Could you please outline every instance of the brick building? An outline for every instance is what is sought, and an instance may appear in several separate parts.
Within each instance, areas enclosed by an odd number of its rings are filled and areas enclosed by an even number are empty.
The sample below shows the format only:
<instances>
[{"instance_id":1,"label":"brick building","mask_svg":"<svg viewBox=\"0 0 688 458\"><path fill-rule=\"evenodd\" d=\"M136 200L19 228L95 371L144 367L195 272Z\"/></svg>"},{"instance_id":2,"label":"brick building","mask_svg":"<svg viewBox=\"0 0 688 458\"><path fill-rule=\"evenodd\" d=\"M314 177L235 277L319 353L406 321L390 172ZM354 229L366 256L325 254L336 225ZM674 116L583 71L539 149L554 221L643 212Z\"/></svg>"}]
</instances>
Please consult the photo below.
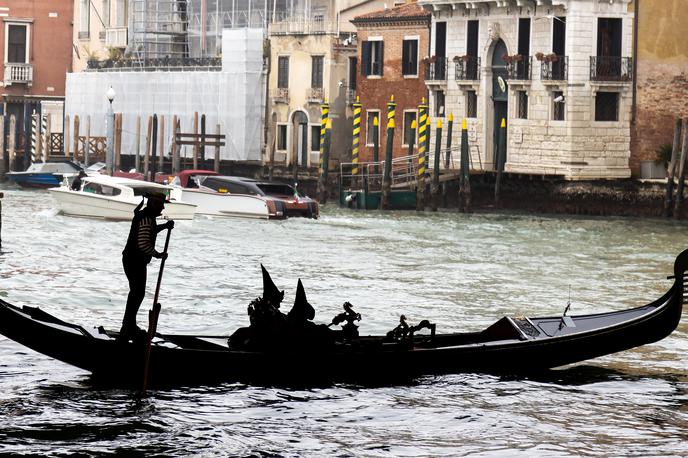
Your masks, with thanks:
<instances>
[{"instance_id":1,"label":"brick building","mask_svg":"<svg viewBox=\"0 0 688 458\"><path fill-rule=\"evenodd\" d=\"M471 1L441 0L418 0L420 4L432 12L432 54L438 59L446 59L448 72L426 82L431 90L431 115L453 112L454 116L467 118L470 148L473 168L495 169L499 127L503 118L506 122L507 130L506 172L556 176L572 179L626 178L630 176L629 162L633 67L632 53L634 15L630 0L566 0L518 1L477 0ZM455 145L460 133L456 132Z\"/></svg>"},{"instance_id":2,"label":"brick building","mask_svg":"<svg viewBox=\"0 0 688 458\"><path fill-rule=\"evenodd\" d=\"M4 25L4 32L0 34L0 49L4 49L2 92L3 112L6 116L6 133L9 128L9 114L16 117L17 151L24 152L24 166L27 166L26 137L25 132L30 131L31 115L34 111L38 113L52 113L51 132L62 132L62 109L65 92L66 73L71 70L72 54L72 32L73 0L55 0L51 1L27 0L0 0L0 12Z\"/></svg>"},{"instance_id":3,"label":"brick building","mask_svg":"<svg viewBox=\"0 0 688 458\"><path fill-rule=\"evenodd\" d=\"M430 46L430 15L414 2L358 16L351 22L357 27L358 45L358 72L357 94L362 105L361 120L361 131L359 157L361 162L369 162L373 160L373 144L372 129L374 117L379 117L379 131L380 159L384 159L384 148L386 143L387 105L392 95L396 104L394 143L393 158L408 155L408 142L412 121L418 120L418 107L423 97L427 98L427 91L422 60L427 57Z\"/></svg>"},{"instance_id":4,"label":"brick building","mask_svg":"<svg viewBox=\"0 0 688 458\"><path fill-rule=\"evenodd\" d=\"M637 27L635 103L634 123L631 128L632 141L630 163L633 175L645 178L665 178L665 169L663 164L656 164L657 151L662 144L672 144L675 119L688 117L688 48L686 48L685 27L688 22L688 11L683 0L636 0Z\"/></svg>"}]
</instances>

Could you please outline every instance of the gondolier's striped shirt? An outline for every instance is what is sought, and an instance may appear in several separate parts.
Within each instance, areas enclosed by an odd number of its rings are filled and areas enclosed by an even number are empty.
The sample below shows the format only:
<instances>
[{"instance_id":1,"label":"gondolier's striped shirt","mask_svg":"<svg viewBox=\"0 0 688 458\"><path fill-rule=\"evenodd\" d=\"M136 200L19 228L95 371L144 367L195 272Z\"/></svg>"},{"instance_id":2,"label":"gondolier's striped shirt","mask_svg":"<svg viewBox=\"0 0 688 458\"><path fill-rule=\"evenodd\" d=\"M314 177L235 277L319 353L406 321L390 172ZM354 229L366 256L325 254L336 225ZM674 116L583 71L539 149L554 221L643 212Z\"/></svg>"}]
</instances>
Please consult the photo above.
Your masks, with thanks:
<instances>
[{"instance_id":1,"label":"gondolier's striped shirt","mask_svg":"<svg viewBox=\"0 0 688 458\"><path fill-rule=\"evenodd\" d=\"M148 215L144 210L135 214L128 239L123 254L125 257L139 259L146 263L150 262L152 257L159 257L160 253L155 250L155 244L158 231L159 232L155 217Z\"/></svg>"}]
</instances>

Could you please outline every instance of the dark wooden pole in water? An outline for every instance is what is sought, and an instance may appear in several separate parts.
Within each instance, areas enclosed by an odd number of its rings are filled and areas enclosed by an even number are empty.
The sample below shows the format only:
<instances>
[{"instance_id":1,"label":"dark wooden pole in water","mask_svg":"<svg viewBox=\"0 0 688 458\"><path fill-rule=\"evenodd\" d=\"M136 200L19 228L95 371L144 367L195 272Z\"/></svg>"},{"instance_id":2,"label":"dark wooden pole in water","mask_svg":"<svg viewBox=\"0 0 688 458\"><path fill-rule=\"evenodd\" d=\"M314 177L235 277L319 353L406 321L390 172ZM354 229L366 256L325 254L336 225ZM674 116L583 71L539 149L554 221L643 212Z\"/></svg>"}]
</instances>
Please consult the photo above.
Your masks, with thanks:
<instances>
[{"instance_id":1,"label":"dark wooden pole in water","mask_svg":"<svg viewBox=\"0 0 688 458\"><path fill-rule=\"evenodd\" d=\"M501 185L502 173L504 169L504 159L506 148L506 122L504 117L501 122L499 133L499 142L497 158L496 170L495 193L495 204L500 204L500 199Z\"/></svg>"},{"instance_id":2,"label":"dark wooden pole in water","mask_svg":"<svg viewBox=\"0 0 688 458\"><path fill-rule=\"evenodd\" d=\"M686 171L686 157L688 154L688 134L688 119L684 119L683 122L684 139L681 151L679 166L679 178L676 193L674 211L673 215L675 219L681 219L681 208L683 199L683 195Z\"/></svg>"},{"instance_id":3,"label":"dark wooden pole in water","mask_svg":"<svg viewBox=\"0 0 688 458\"><path fill-rule=\"evenodd\" d=\"M145 180L149 180L150 162L150 154L152 130L152 118L153 117L149 116L148 121L146 139L146 145L144 153L144 157L143 172Z\"/></svg>"},{"instance_id":4,"label":"dark wooden pole in water","mask_svg":"<svg viewBox=\"0 0 688 458\"><path fill-rule=\"evenodd\" d=\"M8 168L6 164L5 155L5 116L0 114L0 182L4 181L6 172Z\"/></svg>"},{"instance_id":5,"label":"dark wooden pole in water","mask_svg":"<svg viewBox=\"0 0 688 458\"><path fill-rule=\"evenodd\" d=\"M442 124L442 120L438 118L436 130L436 146L434 158L434 164L432 181L431 200L431 209L433 212L437 211L439 205L440 191L439 179L441 159Z\"/></svg>"},{"instance_id":6,"label":"dark wooden pole in water","mask_svg":"<svg viewBox=\"0 0 688 458\"><path fill-rule=\"evenodd\" d=\"M9 170L12 171L15 166L15 158L16 150L15 152L16 144L16 117L12 114L10 117L9 129L8 150L9 166Z\"/></svg>"},{"instance_id":7,"label":"dark wooden pole in water","mask_svg":"<svg viewBox=\"0 0 688 458\"><path fill-rule=\"evenodd\" d=\"M2 238L1 234L2 230L2 200L4 197L4 193L0 192L0 249L2 246Z\"/></svg>"},{"instance_id":8,"label":"dark wooden pole in water","mask_svg":"<svg viewBox=\"0 0 688 458\"><path fill-rule=\"evenodd\" d=\"M320 203L324 204L327 203L328 191L327 186L328 182L329 162L329 157L331 142L331 126L332 122L331 119L327 118L323 145L322 166L319 184L320 194L319 199Z\"/></svg>"},{"instance_id":9,"label":"dark wooden pole in water","mask_svg":"<svg viewBox=\"0 0 688 458\"><path fill-rule=\"evenodd\" d=\"M663 214L665 217L669 217L671 213L673 200L673 194L674 180L676 173L676 167L678 160L680 144L681 144L681 138L682 122L680 118L676 120L671 158L667 171L667 178L666 193L663 210Z\"/></svg>"},{"instance_id":10,"label":"dark wooden pole in water","mask_svg":"<svg viewBox=\"0 0 688 458\"><path fill-rule=\"evenodd\" d=\"M387 128L385 159L382 190L381 201L381 209L385 210L389 210L391 206L390 198L391 192L391 177L392 169L393 147L395 124L393 115L388 121Z\"/></svg>"},{"instance_id":11,"label":"dark wooden pole in water","mask_svg":"<svg viewBox=\"0 0 688 458\"><path fill-rule=\"evenodd\" d=\"M164 166L165 144L165 116L161 114L159 125L159 154L158 169L162 174Z\"/></svg>"},{"instance_id":12,"label":"dark wooden pole in water","mask_svg":"<svg viewBox=\"0 0 688 458\"><path fill-rule=\"evenodd\" d=\"M464 212L470 212L471 202L470 177L470 169L468 136L466 119L462 119L461 144L460 171L459 196L459 211Z\"/></svg>"},{"instance_id":13,"label":"dark wooden pole in water","mask_svg":"<svg viewBox=\"0 0 688 458\"><path fill-rule=\"evenodd\" d=\"M159 314L162 306L159 303L159 295L166 258L164 255L161 260L160 266L153 303L153 309L149 311L149 326L147 336L144 358L142 393L144 396L148 386L148 377L152 340L156 333ZM171 233L171 229L168 229L165 243L163 251L163 254L167 255Z\"/></svg>"},{"instance_id":14,"label":"dark wooden pole in water","mask_svg":"<svg viewBox=\"0 0 688 458\"><path fill-rule=\"evenodd\" d=\"M448 118L447 127L447 139L446 143L445 164L445 170L448 170L452 164L452 152L451 148L452 144L453 124L453 115L450 111ZM442 186L442 196L443 204L445 207L447 206L448 182L445 182Z\"/></svg>"},{"instance_id":15,"label":"dark wooden pole in water","mask_svg":"<svg viewBox=\"0 0 688 458\"><path fill-rule=\"evenodd\" d=\"M74 124L73 135L74 148L73 153L73 159L76 163L79 159L79 135L80 119L78 115L74 115L74 121L73 119Z\"/></svg>"},{"instance_id":16,"label":"dark wooden pole in water","mask_svg":"<svg viewBox=\"0 0 688 458\"><path fill-rule=\"evenodd\" d=\"M199 152L200 150L200 155L199 159L201 162L205 161L206 134L206 116L204 113L201 117L201 128L200 145Z\"/></svg>"},{"instance_id":17,"label":"dark wooden pole in water","mask_svg":"<svg viewBox=\"0 0 688 458\"><path fill-rule=\"evenodd\" d=\"M141 129L141 117L137 116L136 122L135 145L135 160L134 167L136 172L140 172L140 151Z\"/></svg>"},{"instance_id":18,"label":"dark wooden pole in water","mask_svg":"<svg viewBox=\"0 0 688 458\"><path fill-rule=\"evenodd\" d=\"M418 163L416 187L416 211L424 211L425 207L425 185L426 163L426 151L427 129L427 111L428 107L426 104L424 96L418 108L419 112L418 139Z\"/></svg>"},{"instance_id":19,"label":"dark wooden pole in water","mask_svg":"<svg viewBox=\"0 0 688 458\"><path fill-rule=\"evenodd\" d=\"M373 157L374 167L373 174L375 175L379 174L378 161L379 163L379 120L376 115L373 120Z\"/></svg>"},{"instance_id":20,"label":"dark wooden pole in water","mask_svg":"<svg viewBox=\"0 0 688 458\"><path fill-rule=\"evenodd\" d=\"M157 114L154 114L152 120L151 146L151 160L150 158L151 176L149 181L156 182L156 167L157 137L157 129L158 121Z\"/></svg>"},{"instance_id":21,"label":"dark wooden pole in water","mask_svg":"<svg viewBox=\"0 0 688 458\"><path fill-rule=\"evenodd\" d=\"M214 171L219 174L220 168L220 145L219 147L220 142L221 128L220 123L216 124L216 133L217 137L215 140L216 144L215 148L214 161Z\"/></svg>"},{"instance_id":22,"label":"dark wooden pole in water","mask_svg":"<svg viewBox=\"0 0 688 458\"><path fill-rule=\"evenodd\" d=\"M199 119L198 116L198 112L194 112L193 128L195 136L194 139L195 142L193 148L193 168L198 170L199 141L198 140L198 127L199 127L198 123Z\"/></svg>"},{"instance_id":23,"label":"dark wooden pole in water","mask_svg":"<svg viewBox=\"0 0 688 458\"><path fill-rule=\"evenodd\" d=\"M175 116L174 121L173 131L174 141L172 155L173 153L172 164L173 170L173 174L179 173L180 169L180 159L181 145L177 143L177 136L180 132L180 119Z\"/></svg>"}]
</instances>

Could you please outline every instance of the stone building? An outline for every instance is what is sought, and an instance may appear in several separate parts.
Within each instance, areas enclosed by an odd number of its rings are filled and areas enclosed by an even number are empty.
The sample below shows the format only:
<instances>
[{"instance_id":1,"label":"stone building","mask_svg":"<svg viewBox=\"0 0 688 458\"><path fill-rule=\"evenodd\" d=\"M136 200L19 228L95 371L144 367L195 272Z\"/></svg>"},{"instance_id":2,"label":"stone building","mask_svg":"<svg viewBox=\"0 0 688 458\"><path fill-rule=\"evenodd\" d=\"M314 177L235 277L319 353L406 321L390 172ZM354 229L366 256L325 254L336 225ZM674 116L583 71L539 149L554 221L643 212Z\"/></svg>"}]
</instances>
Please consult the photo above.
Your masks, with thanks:
<instances>
[{"instance_id":1,"label":"stone building","mask_svg":"<svg viewBox=\"0 0 688 458\"><path fill-rule=\"evenodd\" d=\"M506 122L507 140L505 171L514 173L561 176L570 179L629 178L630 128L632 105L632 78L633 10L628 0L472 0L418 0L432 15L432 54L437 60L446 62L448 72L426 82L431 92L431 115L451 114L467 120L473 169L495 169L499 127L503 118Z\"/></svg>"},{"instance_id":2,"label":"stone building","mask_svg":"<svg viewBox=\"0 0 688 458\"><path fill-rule=\"evenodd\" d=\"M636 0L635 4L637 17L637 39L635 93L635 115L631 130L632 140L630 165L633 175L643 178L665 178L664 164L656 162L658 158L657 151L663 144L672 144L675 119L688 117L688 50L686 46L685 28L688 23L688 10L684 0Z\"/></svg>"},{"instance_id":3,"label":"stone building","mask_svg":"<svg viewBox=\"0 0 688 458\"><path fill-rule=\"evenodd\" d=\"M361 162L373 162L373 120L377 116L379 124L380 161L384 159L387 131L387 104L393 95L396 107L393 157L407 156L412 122L418 122L418 106L427 95L427 89L425 85L425 70L422 60L427 57L430 46L430 14L414 2L410 2L391 8L387 8L356 17L352 22L356 25L359 43L358 58L358 71L360 78L358 85L358 93L362 107L359 157ZM414 135L416 145L418 136L416 131Z\"/></svg>"},{"instance_id":4,"label":"stone building","mask_svg":"<svg viewBox=\"0 0 688 458\"><path fill-rule=\"evenodd\" d=\"M0 34L0 49L4 49L2 92L3 111L5 115L7 133L9 126L9 115L14 115L16 120L16 151L23 154L24 167L28 162L28 139L31 128L31 113L51 114L51 131L57 133L62 131L62 109L65 92L65 75L71 69L73 0L55 0L50 2L34 0L5 0L0 3L0 16L3 20L4 32Z\"/></svg>"},{"instance_id":5,"label":"stone building","mask_svg":"<svg viewBox=\"0 0 688 458\"><path fill-rule=\"evenodd\" d=\"M271 24L269 29L270 47L270 62L268 120L269 133L265 159L270 160L273 153L275 162L298 167L317 167L319 163L321 120L321 106L326 101L329 106L329 117L332 121L331 160L335 163L350 158L352 131L351 108L357 89L356 30L350 22L356 15L382 7L383 2L378 0L310 0L308 8L296 8L294 14Z\"/></svg>"}]
</instances>

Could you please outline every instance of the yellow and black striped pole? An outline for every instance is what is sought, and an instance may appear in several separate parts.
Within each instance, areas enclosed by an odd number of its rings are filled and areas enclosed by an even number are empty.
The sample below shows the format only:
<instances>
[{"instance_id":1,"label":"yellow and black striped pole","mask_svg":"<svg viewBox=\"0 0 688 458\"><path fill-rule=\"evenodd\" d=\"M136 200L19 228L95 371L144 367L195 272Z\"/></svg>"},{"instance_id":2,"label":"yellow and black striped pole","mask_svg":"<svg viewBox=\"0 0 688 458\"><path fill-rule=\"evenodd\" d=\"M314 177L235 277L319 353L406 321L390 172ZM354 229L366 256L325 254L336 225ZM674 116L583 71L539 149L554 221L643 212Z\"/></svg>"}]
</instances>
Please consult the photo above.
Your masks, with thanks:
<instances>
[{"instance_id":1,"label":"yellow and black striped pole","mask_svg":"<svg viewBox=\"0 0 688 458\"><path fill-rule=\"evenodd\" d=\"M320 142L320 152L319 169L319 173L322 174L323 170L323 157L324 153L325 137L326 129L329 113L329 105L326 98L321 105L321 119Z\"/></svg>"},{"instance_id":2,"label":"yellow and black striped pole","mask_svg":"<svg viewBox=\"0 0 688 458\"><path fill-rule=\"evenodd\" d=\"M353 105L353 111L354 115L353 120L353 129L352 152L352 176L355 181L359 172L358 168L359 158L360 125L361 111L362 104L360 103L360 99L357 95L356 101Z\"/></svg>"},{"instance_id":3,"label":"yellow and black striped pole","mask_svg":"<svg viewBox=\"0 0 688 458\"><path fill-rule=\"evenodd\" d=\"M427 124L427 112L428 106L424 97L423 96L421 103L418 107L419 115L419 119L418 150L418 159L417 182L417 210L424 210L425 205L425 201L424 197L425 193L426 156Z\"/></svg>"},{"instance_id":4,"label":"yellow and black striped pole","mask_svg":"<svg viewBox=\"0 0 688 458\"><path fill-rule=\"evenodd\" d=\"M377 116L374 116L373 121L373 129L372 133L373 143L373 158L374 166L373 171L374 175L379 175L378 161L379 163L379 121Z\"/></svg>"},{"instance_id":5,"label":"yellow and black striped pole","mask_svg":"<svg viewBox=\"0 0 688 458\"><path fill-rule=\"evenodd\" d=\"M391 94L389 102L387 104L387 120L388 122L393 119L395 119L395 110L397 105L395 101L394 100L394 96L392 95Z\"/></svg>"}]
</instances>

